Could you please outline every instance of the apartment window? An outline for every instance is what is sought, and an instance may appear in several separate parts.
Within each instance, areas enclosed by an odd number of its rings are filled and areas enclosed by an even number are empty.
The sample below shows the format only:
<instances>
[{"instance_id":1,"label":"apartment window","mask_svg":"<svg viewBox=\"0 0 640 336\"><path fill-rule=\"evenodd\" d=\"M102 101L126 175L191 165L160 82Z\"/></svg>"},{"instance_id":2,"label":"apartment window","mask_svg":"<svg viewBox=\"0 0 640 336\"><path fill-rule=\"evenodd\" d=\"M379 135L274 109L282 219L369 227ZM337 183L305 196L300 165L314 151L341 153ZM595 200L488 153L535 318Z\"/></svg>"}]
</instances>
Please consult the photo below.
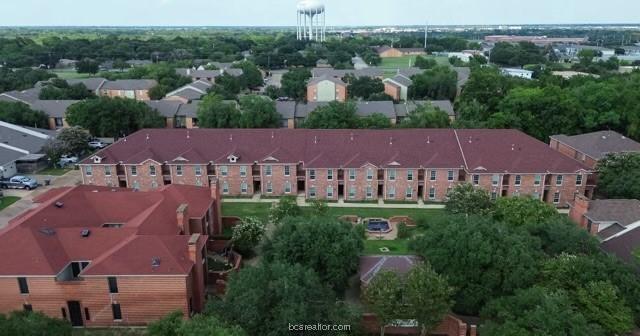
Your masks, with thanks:
<instances>
[{"instance_id":1,"label":"apartment window","mask_svg":"<svg viewBox=\"0 0 640 336\"><path fill-rule=\"evenodd\" d=\"M228 166L221 166L220 169L221 176L225 177L228 176Z\"/></svg>"},{"instance_id":2,"label":"apartment window","mask_svg":"<svg viewBox=\"0 0 640 336\"><path fill-rule=\"evenodd\" d=\"M327 172L327 179L328 181L332 181L333 179L333 169L328 169Z\"/></svg>"},{"instance_id":3,"label":"apartment window","mask_svg":"<svg viewBox=\"0 0 640 336\"><path fill-rule=\"evenodd\" d=\"M412 170L408 170L407 173L407 181L413 181L414 175L414 171Z\"/></svg>"},{"instance_id":4,"label":"apartment window","mask_svg":"<svg viewBox=\"0 0 640 336\"><path fill-rule=\"evenodd\" d=\"M66 310L63 306L63 308L61 308L61 311L62 319L66 320L67 319L67 315Z\"/></svg>"},{"instance_id":5,"label":"apartment window","mask_svg":"<svg viewBox=\"0 0 640 336\"><path fill-rule=\"evenodd\" d=\"M267 181L267 185L266 192L270 194L271 193L273 192L273 188L272 183L270 180L268 183Z\"/></svg>"},{"instance_id":6,"label":"apartment window","mask_svg":"<svg viewBox=\"0 0 640 336\"><path fill-rule=\"evenodd\" d=\"M242 182L241 185L241 192L242 194L246 194L248 191L248 184L246 182Z\"/></svg>"},{"instance_id":7,"label":"apartment window","mask_svg":"<svg viewBox=\"0 0 640 336\"><path fill-rule=\"evenodd\" d=\"M137 166L131 166L130 169L131 175L133 176L137 176Z\"/></svg>"},{"instance_id":8,"label":"apartment window","mask_svg":"<svg viewBox=\"0 0 640 336\"><path fill-rule=\"evenodd\" d=\"M413 188L411 187L407 187L405 196L407 197L405 198L412 198L413 196Z\"/></svg>"},{"instance_id":9,"label":"apartment window","mask_svg":"<svg viewBox=\"0 0 640 336\"><path fill-rule=\"evenodd\" d=\"M559 192L555 192L553 198L553 203L555 204L559 204L560 202L560 194Z\"/></svg>"},{"instance_id":10,"label":"apartment window","mask_svg":"<svg viewBox=\"0 0 640 336\"><path fill-rule=\"evenodd\" d=\"M118 320L122 320L122 315L121 308L120 304L113 304L111 305L112 307L113 319L117 321Z\"/></svg>"},{"instance_id":11,"label":"apartment window","mask_svg":"<svg viewBox=\"0 0 640 336\"><path fill-rule=\"evenodd\" d=\"M371 199L373 196L373 191L371 186L367 186L366 191L366 197L367 199Z\"/></svg>"},{"instance_id":12,"label":"apartment window","mask_svg":"<svg viewBox=\"0 0 640 336\"><path fill-rule=\"evenodd\" d=\"M176 168L176 175L179 176L183 176L183 166L181 165L177 165Z\"/></svg>"},{"instance_id":13,"label":"apartment window","mask_svg":"<svg viewBox=\"0 0 640 336\"><path fill-rule=\"evenodd\" d=\"M286 165L288 166L284 166L284 176L290 176L290 166Z\"/></svg>"},{"instance_id":14,"label":"apartment window","mask_svg":"<svg viewBox=\"0 0 640 336\"><path fill-rule=\"evenodd\" d=\"M388 172L388 179L391 181L395 181L396 179L396 169L389 169Z\"/></svg>"},{"instance_id":15,"label":"apartment window","mask_svg":"<svg viewBox=\"0 0 640 336\"><path fill-rule=\"evenodd\" d=\"M240 177L246 177L247 175L247 166L240 166Z\"/></svg>"},{"instance_id":16,"label":"apartment window","mask_svg":"<svg viewBox=\"0 0 640 336\"><path fill-rule=\"evenodd\" d=\"M132 186L133 189L135 190L139 190L140 188L139 182L137 181L133 181Z\"/></svg>"},{"instance_id":17,"label":"apartment window","mask_svg":"<svg viewBox=\"0 0 640 336\"><path fill-rule=\"evenodd\" d=\"M86 308L84 308L85 315L85 319L88 321L90 321L90 317L89 308L84 307Z\"/></svg>"},{"instance_id":18,"label":"apartment window","mask_svg":"<svg viewBox=\"0 0 640 336\"><path fill-rule=\"evenodd\" d=\"M309 179L311 180L315 180L316 178L316 173L315 169L310 169L309 172Z\"/></svg>"},{"instance_id":19,"label":"apartment window","mask_svg":"<svg viewBox=\"0 0 640 336\"><path fill-rule=\"evenodd\" d=\"M265 168L265 175L268 176L272 176L272 166L270 165L266 165Z\"/></svg>"},{"instance_id":20,"label":"apartment window","mask_svg":"<svg viewBox=\"0 0 640 336\"><path fill-rule=\"evenodd\" d=\"M583 176L581 175L577 175L576 178L576 184L577 186L581 186L583 182Z\"/></svg>"},{"instance_id":21,"label":"apartment window","mask_svg":"<svg viewBox=\"0 0 640 336\"><path fill-rule=\"evenodd\" d=\"M356 170L352 168L350 169L349 170L349 180L351 181L355 181L356 177Z\"/></svg>"},{"instance_id":22,"label":"apartment window","mask_svg":"<svg viewBox=\"0 0 640 336\"><path fill-rule=\"evenodd\" d=\"M431 170L430 173L430 181L436 181L437 175L437 171L435 170Z\"/></svg>"},{"instance_id":23,"label":"apartment window","mask_svg":"<svg viewBox=\"0 0 640 336\"><path fill-rule=\"evenodd\" d=\"M229 192L229 185L227 181L224 181L222 185L223 189L223 194L228 194Z\"/></svg>"},{"instance_id":24,"label":"apartment window","mask_svg":"<svg viewBox=\"0 0 640 336\"><path fill-rule=\"evenodd\" d=\"M373 179L373 170L372 168L368 168L367 171L367 181L372 181Z\"/></svg>"},{"instance_id":25,"label":"apartment window","mask_svg":"<svg viewBox=\"0 0 640 336\"><path fill-rule=\"evenodd\" d=\"M88 176L92 176L92 166L85 166L85 175Z\"/></svg>"},{"instance_id":26,"label":"apartment window","mask_svg":"<svg viewBox=\"0 0 640 336\"><path fill-rule=\"evenodd\" d=\"M448 181L454 181L454 172L453 170L449 170L448 172L448 176L447 177Z\"/></svg>"},{"instance_id":27,"label":"apartment window","mask_svg":"<svg viewBox=\"0 0 640 336\"><path fill-rule=\"evenodd\" d=\"M388 198L393 198L391 199L395 198L396 194L396 192L395 187L391 186L388 189Z\"/></svg>"},{"instance_id":28,"label":"apartment window","mask_svg":"<svg viewBox=\"0 0 640 336\"><path fill-rule=\"evenodd\" d=\"M496 199L497 201L497 192L491 192L491 200L495 201Z\"/></svg>"},{"instance_id":29,"label":"apartment window","mask_svg":"<svg viewBox=\"0 0 640 336\"><path fill-rule=\"evenodd\" d=\"M561 186L563 182L563 175L557 175L556 178L556 184L557 186Z\"/></svg>"},{"instance_id":30,"label":"apartment window","mask_svg":"<svg viewBox=\"0 0 640 336\"><path fill-rule=\"evenodd\" d=\"M108 276L107 281L108 279L109 293L119 293L117 281L117 278L115 277L109 277Z\"/></svg>"},{"instance_id":31,"label":"apartment window","mask_svg":"<svg viewBox=\"0 0 640 336\"><path fill-rule=\"evenodd\" d=\"M64 125L63 118L55 118L55 124L56 128L64 127Z\"/></svg>"},{"instance_id":32,"label":"apartment window","mask_svg":"<svg viewBox=\"0 0 640 336\"><path fill-rule=\"evenodd\" d=\"M21 278L18 278L18 282L21 295L22 294L27 294L29 293L29 289L27 281L27 279L23 277L19 277Z\"/></svg>"},{"instance_id":33,"label":"apartment window","mask_svg":"<svg viewBox=\"0 0 640 336\"><path fill-rule=\"evenodd\" d=\"M32 305L30 304L23 304L23 310L26 312L32 312L33 310Z\"/></svg>"},{"instance_id":34,"label":"apartment window","mask_svg":"<svg viewBox=\"0 0 640 336\"><path fill-rule=\"evenodd\" d=\"M104 168L105 176L110 176L112 175L112 171L111 166L105 166Z\"/></svg>"},{"instance_id":35,"label":"apartment window","mask_svg":"<svg viewBox=\"0 0 640 336\"><path fill-rule=\"evenodd\" d=\"M516 175L515 178L515 186L520 186L521 184L521 175Z\"/></svg>"},{"instance_id":36,"label":"apartment window","mask_svg":"<svg viewBox=\"0 0 640 336\"><path fill-rule=\"evenodd\" d=\"M316 196L316 187L310 187L309 192L309 197L311 198L315 198Z\"/></svg>"},{"instance_id":37,"label":"apartment window","mask_svg":"<svg viewBox=\"0 0 640 336\"><path fill-rule=\"evenodd\" d=\"M349 189L349 199L354 199L356 195L356 187L354 186L350 186Z\"/></svg>"},{"instance_id":38,"label":"apartment window","mask_svg":"<svg viewBox=\"0 0 640 336\"><path fill-rule=\"evenodd\" d=\"M326 192L327 198L333 198L333 188L332 186L328 186Z\"/></svg>"},{"instance_id":39,"label":"apartment window","mask_svg":"<svg viewBox=\"0 0 640 336\"><path fill-rule=\"evenodd\" d=\"M493 186L497 186L499 183L500 179L500 175L498 174L494 174L492 177L492 184Z\"/></svg>"},{"instance_id":40,"label":"apartment window","mask_svg":"<svg viewBox=\"0 0 640 336\"><path fill-rule=\"evenodd\" d=\"M200 166L196 166L194 167L195 175L196 176L202 176L202 167Z\"/></svg>"},{"instance_id":41,"label":"apartment window","mask_svg":"<svg viewBox=\"0 0 640 336\"><path fill-rule=\"evenodd\" d=\"M284 192L287 194L291 193L292 189L291 184L291 182L287 181L285 181L285 185Z\"/></svg>"},{"instance_id":42,"label":"apartment window","mask_svg":"<svg viewBox=\"0 0 640 336\"><path fill-rule=\"evenodd\" d=\"M150 176L156 176L156 167L154 165L150 165L149 168L149 172Z\"/></svg>"},{"instance_id":43,"label":"apartment window","mask_svg":"<svg viewBox=\"0 0 640 336\"><path fill-rule=\"evenodd\" d=\"M436 192L434 187L430 187L429 192L429 199L434 200L436 196Z\"/></svg>"},{"instance_id":44,"label":"apartment window","mask_svg":"<svg viewBox=\"0 0 640 336\"><path fill-rule=\"evenodd\" d=\"M542 177L541 175L536 175L535 177L534 184L535 186L539 186L541 185Z\"/></svg>"},{"instance_id":45,"label":"apartment window","mask_svg":"<svg viewBox=\"0 0 640 336\"><path fill-rule=\"evenodd\" d=\"M478 175L473 175L473 185L479 185L479 180L480 176Z\"/></svg>"}]
</instances>

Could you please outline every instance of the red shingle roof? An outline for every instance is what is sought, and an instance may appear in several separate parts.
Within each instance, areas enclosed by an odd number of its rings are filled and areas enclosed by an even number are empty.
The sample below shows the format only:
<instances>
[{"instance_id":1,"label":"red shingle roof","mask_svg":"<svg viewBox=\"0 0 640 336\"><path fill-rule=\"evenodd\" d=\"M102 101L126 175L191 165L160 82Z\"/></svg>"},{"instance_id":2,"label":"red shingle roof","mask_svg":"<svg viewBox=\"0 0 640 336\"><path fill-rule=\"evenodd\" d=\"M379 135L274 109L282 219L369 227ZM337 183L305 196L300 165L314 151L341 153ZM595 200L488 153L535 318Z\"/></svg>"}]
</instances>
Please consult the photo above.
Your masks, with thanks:
<instances>
[{"instance_id":1,"label":"red shingle roof","mask_svg":"<svg viewBox=\"0 0 640 336\"><path fill-rule=\"evenodd\" d=\"M149 158L162 163L172 163L178 156L188 159L180 164L224 164L229 162L227 158L231 153L239 157L237 163L242 164L264 163L266 158L273 157L280 163L295 164L302 162L305 168L358 168L368 163L384 168L394 161L407 168L466 168L469 172L486 173L544 173L549 172L572 173L588 167L551 149L547 145L517 130L484 130L422 129L383 130L321 130L287 129L150 129L137 132L98 153L103 159L102 164L139 164ZM93 164L89 158L80 164Z\"/></svg>"},{"instance_id":2,"label":"red shingle roof","mask_svg":"<svg viewBox=\"0 0 640 336\"><path fill-rule=\"evenodd\" d=\"M179 185L170 185L151 192L136 192L130 189L122 189L84 185L71 188L63 188L49 192L38 198L40 205L13 220L8 227L0 231L0 275L56 275L69 263L75 261L91 261L80 275L141 275L162 274L183 275L189 272L193 264L187 254L189 236L179 235L176 211L181 204L188 204L187 217L204 217L213 202L208 188ZM160 267L151 267L151 258L161 258ZM90 229L89 237L81 237L82 229ZM105 224L120 224L119 228L102 227Z\"/></svg>"}]
</instances>

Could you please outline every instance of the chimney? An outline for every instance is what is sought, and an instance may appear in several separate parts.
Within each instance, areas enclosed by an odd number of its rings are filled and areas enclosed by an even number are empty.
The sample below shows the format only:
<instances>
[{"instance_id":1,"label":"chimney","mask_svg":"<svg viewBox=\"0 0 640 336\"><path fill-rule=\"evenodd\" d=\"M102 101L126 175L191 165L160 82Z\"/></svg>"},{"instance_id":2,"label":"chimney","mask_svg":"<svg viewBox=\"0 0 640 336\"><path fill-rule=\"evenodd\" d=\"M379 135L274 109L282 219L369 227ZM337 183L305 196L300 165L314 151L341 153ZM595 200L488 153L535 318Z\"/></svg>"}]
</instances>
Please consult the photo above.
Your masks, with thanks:
<instances>
[{"instance_id":1,"label":"chimney","mask_svg":"<svg viewBox=\"0 0 640 336\"><path fill-rule=\"evenodd\" d=\"M198 250L197 246L200 236L199 232L191 235L189 240L188 243L188 251L190 260L197 264L198 262Z\"/></svg>"},{"instance_id":2,"label":"chimney","mask_svg":"<svg viewBox=\"0 0 640 336\"><path fill-rule=\"evenodd\" d=\"M581 227L589 230L587 220L584 216L589 210L590 200L586 197L580 194L575 197L574 203L571 206L569 214L569 218L575 223ZM596 227L592 227L590 233L594 234L598 232Z\"/></svg>"},{"instance_id":3,"label":"chimney","mask_svg":"<svg viewBox=\"0 0 640 336\"><path fill-rule=\"evenodd\" d=\"M188 208L188 204L181 204L177 209L176 213L177 215L177 224L179 231L180 229L181 234L188 235L189 233L189 229Z\"/></svg>"},{"instance_id":4,"label":"chimney","mask_svg":"<svg viewBox=\"0 0 640 336\"><path fill-rule=\"evenodd\" d=\"M213 212L211 218L212 223L210 223L210 228L212 228L214 235L218 235L222 234L222 207L221 209L222 202L220 192L218 185L218 179L213 179L210 183L210 194L212 199L214 203L213 208Z\"/></svg>"},{"instance_id":5,"label":"chimney","mask_svg":"<svg viewBox=\"0 0 640 336\"><path fill-rule=\"evenodd\" d=\"M191 69L189 68L186 69L186 74L189 75L191 74Z\"/></svg>"},{"instance_id":6,"label":"chimney","mask_svg":"<svg viewBox=\"0 0 640 336\"><path fill-rule=\"evenodd\" d=\"M477 334L477 326L475 325L471 325L470 328L469 335L472 336L476 336Z\"/></svg>"}]
</instances>

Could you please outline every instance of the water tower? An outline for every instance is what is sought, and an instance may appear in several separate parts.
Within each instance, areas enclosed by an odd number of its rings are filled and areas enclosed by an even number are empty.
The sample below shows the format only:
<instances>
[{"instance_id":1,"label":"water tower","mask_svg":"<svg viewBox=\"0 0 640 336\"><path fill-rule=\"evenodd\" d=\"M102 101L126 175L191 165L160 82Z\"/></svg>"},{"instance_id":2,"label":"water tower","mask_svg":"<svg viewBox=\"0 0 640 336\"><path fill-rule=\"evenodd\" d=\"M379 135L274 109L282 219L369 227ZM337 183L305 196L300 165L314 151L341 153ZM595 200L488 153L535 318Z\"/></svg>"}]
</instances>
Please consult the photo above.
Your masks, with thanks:
<instances>
[{"instance_id":1,"label":"water tower","mask_svg":"<svg viewBox=\"0 0 640 336\"><path fill-rule=\"evenodd\" d=\"M326 23L325 6L319 0L301 0L297 6L297 39L300 40L325 41L326 35Z\"/></svg>"}]
</instances>

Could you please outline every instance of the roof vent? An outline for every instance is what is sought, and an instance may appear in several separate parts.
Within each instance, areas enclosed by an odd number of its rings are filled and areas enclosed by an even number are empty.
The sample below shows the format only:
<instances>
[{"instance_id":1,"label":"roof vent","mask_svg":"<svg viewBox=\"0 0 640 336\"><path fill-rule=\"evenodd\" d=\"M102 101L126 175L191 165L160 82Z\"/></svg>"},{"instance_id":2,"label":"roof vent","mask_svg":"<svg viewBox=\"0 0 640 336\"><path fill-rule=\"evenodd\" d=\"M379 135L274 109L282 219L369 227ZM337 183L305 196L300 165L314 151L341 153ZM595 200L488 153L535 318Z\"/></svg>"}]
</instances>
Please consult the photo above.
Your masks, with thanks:
<instances>
[{"instance_id":1,"label":"roof vent","mask_svg":"<svg viewBox=\"0 0 640 336\"><path fill-rule=\"evenodd\" d=\"M61 208L64 206L64 203L60 201L56 201L54 205L56 206L54 207Z\"/></svg>"},{"instance_id":2,"label":"roof vent","mask_svg":"<svg viewBox=\"0 0 640 336\"><path fill-rule=\"evenodd\" d=\"M51 236L55 235L56 232L55 231L53 228L45 227L42 228L38 231L46 236Z\"/></svg>"},{"instance_id":3,"label":"roof vent","mask_svg":"<svg viewBox=\"0 0 640 336\"><path fill-rule=\"evenodd\" d=\"M147 142L150 138L150 136L147 132L146 137Z\"/></svg>"},{"instance_id":4,"label":"roof vent","mask_svg":"<svg viewBox=\"0 0 640 336\"><path fill-rule=\"evenodd\" d=\"M88 229L83 229L81 232L81 236L84 238L86 238L90 236L91 231Z\"/></svg>"},{"instance_id":5,"label":"roof vent","mask_svg":"<svg viewBox=\"0 0 640 336\"><path fill-rule=\"evenodd\" d=\"M159 267L161 263L161 259L158 257L152 257L151 261L151 265L154 269L155 268Z\"/></svg>"},{"instance_id":6,"label":"roof vent","mask_svg":"<svg viewBox=\"0 0 640 336\"><path fill-rule=\"evenodd\" d=\"M188 129L187 132L186 138L189 139L190 139L190 132Z\"/></svg>"},{"instance_id":7,"label":"roof vent","mask_svg":"<svg viewBox=\"0 0 640 336\"><path fill-rule=\"evenodd\" d=\"M427 139L427 144L430 144L431 143L430 138L430 136L428 136Z\"/></svg>"}]
</instances>

